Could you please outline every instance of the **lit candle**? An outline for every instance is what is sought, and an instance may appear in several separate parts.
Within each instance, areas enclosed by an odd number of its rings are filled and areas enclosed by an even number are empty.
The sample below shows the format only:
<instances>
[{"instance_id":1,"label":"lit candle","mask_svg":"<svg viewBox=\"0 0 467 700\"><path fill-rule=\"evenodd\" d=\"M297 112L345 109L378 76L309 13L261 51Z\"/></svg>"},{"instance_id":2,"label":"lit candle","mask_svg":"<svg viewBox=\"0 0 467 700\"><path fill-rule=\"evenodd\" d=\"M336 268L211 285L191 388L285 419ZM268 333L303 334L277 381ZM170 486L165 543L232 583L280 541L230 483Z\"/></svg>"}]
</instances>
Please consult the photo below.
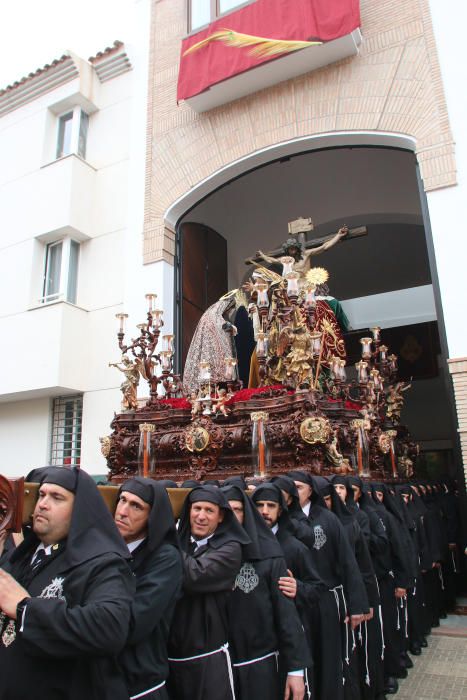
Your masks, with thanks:
<instances>
[{"instance_id":1,"label":"lit candle","mask_svg":"<svg viewBox=\"0 0 467 700\"><path fill-rule=\"evenodd\" d=\"M199 365L200 370L199 379L202 381L210 381L211 377L211 374L210 363L205 361L201 361Z\"/></svg>"},{"instance_id":2,"label":"lit candle","mask_svg":"<svg viewBox=\"0 0 467 700\"><path fill-rule=\"evenodd\" d=\"M163 316L163 311L159 309L156 309L152 311L152 323L153 327L157 329L161 327L163 325L162 314Z\"/></svg>"},{"instance_id":3,"label":"lit candle","mask_svg":"<svg viewBox=\"0 0 467 700\"><path fill-rule=\"evenodd\" d=\"M171 358L172 354L170 351L166 350L160 353L161 362L162 370L165 371L170 371L171 367Z\"/></svg>"},{"instance_id":4,"label":"lit candle","mask_svg":"<svg viewBox=\"0 0 467 700\"><path fill-rule=\"evenodd\" d=\"M149 313L152 313L154 306L154 302L158 295L151 293L144 295L148 302L148 309Z\"/></svg>"},{"instance_id":5,"label":"lit candle","mask_svg":"<svg viewBox=\"0 0 467 700\"><path fill-rule=\"evenodd\" d=\"M118 313L117 312L116 317L119 321L119 333L124 333L124 327L125 321L128 317L128 314L124 313Z\"/></svg>"},{"instance_id":6,"label":"lit candle","mask_svg":"<svg viewBox=\"0 0 467 700\"><path fill-rule=\"evenodd\" d=\"M174 349L173 348L173 343L174 335L172 334L167 334L163 336L163 341L165 345L165 349L171 354L173 354Z\"/></svg>"},{"instance_id":7,"label":"lit candle","mask_svg":"<svg viewBox=\"0 0 467 700\"><path fill-rule=\"evenodd\" d=\"M389 355L388 359L390 363L390 369L392 372L396 372L397 370L397 355L393 354Z\"/></svg>"},{"instance_id":8,"label":"lit candle","mask_svg":"<svg viewBox=\"0 0 467 700\"><path fill-rule=\"evenodd\" d=\"M266 333L260 331L257 335L257 340L256 353L258 358L262 358L266 357L267 351L267 338Z\"/></svg>"},{"instance_id":9,"label":"lit candle","mask_svg":"<svg viewBox=\"0 0 467 700\"><path fill-rule=\"evenodd\" d=\"M321 333L316 331L310 334L311 339L312 343L312 351L314 356L319 356L321 349Z\"/></svg>"},{"instance_id":10,"label":"lit candle","mask_svg":"<svg viewBox=\"0 0 467 700\"><path fill-rule=\"evenodd\" d=\"M362 359L370 359L372 355L371 346L372 340L374 339L366 337L360 339L360 343L362 344Z\"/></svg>"},{"instance_id":11,"label":"lit candle","mask_svg":"<svg viewBox=\"0 0 467 700\"><path fill-rule=\"evenodd\" d=\"M257 299L256 304L259 309L264 308L269 308L269 300L267 292L268 288L268 284L265 282L258 282L253 286L257 292Z\"/></svg>"},{"instance_id":12,"label":"lit candle","mask_svg":"<svg viewBox=\"0 0 467 700\"><path fill-rule=\"evenodd\" d=\"M282 272L282 276L286 278L288 274L293 272L293 265L295 261L294 257L288 256L283 256L279 259L282 264L283 267Z\"/></svg>"},{"instance_id":13,"label":"lit candle","mask_svg":"<svg viewBox=\"0 0 467 700\"><path fill-rule=\"evenodd\" d=\"M298 285L298 280L300 276L298 272L292 272L286 275L287 283L287 294L289 297L296 298L298 297L299 290Z\"/></svg>"},{"instance_id":14,"label":"lit candle","mask_svg":"<svg viewBox=\"0 0 467 700\"><path fill-rule=\"evenodd\" d=\"M344 359L338 359L338 375L340 380L344 382L347 380L346 370L345 368L346 364L346 360Z\"/></svg>"},{"instance_id":15,"label":"lit candle","mask_svg":"<svg viewBox=\"0 0 467 700\"><path fill-rule=\"evenodd\" d=\"M368 365L368 363L361 360L355 364L358 374L358 382L361 383L367 383L368 379L367 369Z\"/></svg>"},{"instance_id":16,"label":"lit candle","mask_svg":"<svg viewBox=\"0 0 467 700\"><path fill-rule=\"evenodd\" d=\"M373 335L373 339L376 341L377 341L381 338L380 337L381 328L376 326L370 329Z\"/></svg>"},{"instance_id":17,"label":"lit candle","mask_svg":"<svg viewBox=\"0 0 467 700\"><path fill-rule=\"evenodd\" d=\"M376 369L371 369L370 374L372 380L374 384L375 389L379 389L380 387L380 374L378 370Z\"/></svg>"},{"instance_id":18,"label":"lit candle","mask_svg":"<svg viewBox=\"0 0 467 700\"><path fill-rule=\"evenodd\" d=\"M379 346L380 360L381 362L385 362L387 361L387 357L388 347L384 345Z\"/></svg>"},{"instance_id":19,"label":"lit candle","mask_svg":"<svg viewBox=\"0 0 467 700\"><path fill-rule=\"evenodd\" d=\"M237 364L237 359L230 357L225 357L225 377L227 381L233 381L235 377L235 368Z\"/></svg>"},{"instance_id":20,"label":"lit candle","mask_svg":"<svg viewBox=\"0 0 467 700\"><path fill-rule=\"evenodd\" d=\"M309 310L313 308L315 308L316 304L315 291L316 287L315 285L311 285L307 287L305 295L304 307Z\"/></svg>"}]
</instances>

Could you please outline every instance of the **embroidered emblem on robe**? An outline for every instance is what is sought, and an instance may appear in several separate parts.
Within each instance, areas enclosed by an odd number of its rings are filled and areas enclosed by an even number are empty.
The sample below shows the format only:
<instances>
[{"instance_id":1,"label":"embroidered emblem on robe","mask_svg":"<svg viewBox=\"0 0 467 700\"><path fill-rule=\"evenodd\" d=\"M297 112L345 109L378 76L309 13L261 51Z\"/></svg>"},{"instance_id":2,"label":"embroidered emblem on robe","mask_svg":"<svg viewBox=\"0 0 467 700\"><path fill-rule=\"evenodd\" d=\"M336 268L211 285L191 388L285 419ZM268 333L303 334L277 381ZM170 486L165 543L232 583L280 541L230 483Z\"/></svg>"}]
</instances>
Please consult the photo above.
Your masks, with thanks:
<instances>
[{"instance_id":1,"label":"embroidered emblem on robe","mask_svg":"<svg viewBox=\"0 0 467 700\"><path fill-rule=\"evenodd\" d=\"M252 564L247 562L242 565L242 566L237 576L235 581L234 588L238 588L245 593L250 593L257 587L259 582L259 578Z\"/></svg>"},{"instance_id":2,"label":"embroidered emblem on robe","mask_svg":"<svg viewBox=\"0 0 467 700\"><path fill-rule=\"evenodd\" d=\"M16 637L16 631L15 622L12 620L10 620L4 631L2 635L2 641L4 646L7 647L15 641Z\"/></svg>"},{"instance_id":3,"label":"embroidered emblem on robe","mask_svg":"<svg viewBox=\"0 0 467 700\"><path fill-rule=\"evenodd\" d=\"M321 525L316 525L314 528L314 542L313 547L317 550L321 549L327 541L327 537Z\"/></svg>"},{"instance_id":4,"label":"embroidered emblem on robe","mask_svg":"<svg viewBox=\"0 0 467 700\"><path fill-rule=\"evenodd\" d=\"M51 583L47 586L43 590L39 597L47 599L59 599L64 601L66 600L63 594L63 585L65 578L58 577L53 579Z\"/></svg>"}]
</instances>

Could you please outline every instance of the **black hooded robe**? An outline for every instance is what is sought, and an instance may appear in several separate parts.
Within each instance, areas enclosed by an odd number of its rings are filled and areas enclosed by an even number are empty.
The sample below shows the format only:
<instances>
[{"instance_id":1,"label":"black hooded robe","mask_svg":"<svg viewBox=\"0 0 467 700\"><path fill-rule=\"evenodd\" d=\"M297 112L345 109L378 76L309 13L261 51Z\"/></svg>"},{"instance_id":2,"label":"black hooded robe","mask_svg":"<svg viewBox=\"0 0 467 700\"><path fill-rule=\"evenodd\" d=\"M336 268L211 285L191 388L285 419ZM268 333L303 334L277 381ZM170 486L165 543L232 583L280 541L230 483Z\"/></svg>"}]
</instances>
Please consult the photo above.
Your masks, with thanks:
<instances>
[{"instance_id":1,"label":"black hooded robe","mask_svg":"<svg viewBox=\"0 0 467 700\"><path fill-rule=\"evenodd\" d=\"M33 571L29 563L40 542L32 530L4 567L28 590L30 598L26 600L24 612L16 622L2 619L0 646L0 697L4 700L28 700L32 697L58 700L127 700L128 692L116 658L125 644L130 617L130 608L134 590L133 577L125 559L128 554L110 514L93 481L85 472L53 467L45 473L48 482L63 485L62 478L73 480L75 484L75 499L68 539L53 546L51 554Z\"/></svg>"},{"instance_id":2,"label":"black hooded robe","mask_svg":"<svg viewBox=\"0 0 467 700\"><path fill-rule=\"evenodd\" d=\"M402 519L391 512L384 504L379 502L374 494L375 508L385 526L388 536L389 548L373 558L379 587L382 613L385 646L384 653L384 668L385 678L398 677L401 670L401 654L404 650L403 640L405 635L406 617L406 605L403 600L395 598L395 588L401 588L408 589L412 586L410 552L407 547L407 542L403 532ZM379 491L383 493L389 506L387 490L385 484L372 484L372 492Z\"/></svg>"},{"instance_id":3,"label":"black hooded robe","mask_svg":"<svg viewBox=\"0 0 467 700\"><path fill-rule=\"evenodd\" d=\"M283 675L290 671L301 670L311 664L304 632L293 600L285 596L279 589L278 578L288 575L285 560L280 546L250 500L238 486L227 485L223 490L228 500L240 500L244 506L244 519L243 526L252 542L244 548L245 560L236 579L233 591L229 599L229 639L234 670L236 700L256 700L262 697L272 700L282 700L284 694ZM279 664L284 673L279 674Z\"/></svg>"},{"instance_id":4,"label":"black hooded robe","mask_svg":"<svg viewBox=\"0 0 467 700\"><path fill-rule=\"evenodd\" d=\"M318 698L344 700L344 667L350 664L352 637L349 624L345 622L347 615L366 613L369 609L365 588L353 553L342 525L334 514L328 510L320 494L320 482L316 477L305 472L297 471L288 473L289 477L309 484L313 490L308 518L309 524L313 534L313 543L310 549L312 560L319 577L324 583L327 590L319 597L318 605L314 610L313 643L315 679Z\"/></svg>"},{"instance_id":5,"label":"black hooded robe","mask_svg":"<svg viewBox=\"0 0 467 700\"><path fill-rule=\"evenodd\" d=\"M119 664L123 668L130 696L142 696L145 700L162 699L168 698L165 687L169 671L167 652L167 642L175 604L181 588L182 576L182 561L172 508L165 488L158 482L140 477L136 477L123 484L120 490L130 492L141 498L151 506L148 519L148 530L146 538L133 552L130 564L136 583L136 592L131 608L130 626L126 645L119 657Z\"/></svg>"},{"instance_id":6,"label":"black hooded robe","mask_svg":"<svg viewBox=\"0 0 467 700\"><path fill-rule=\"evenodd\" d=\"M170 672L168 684L169 695L176 700L227 700L234 697L234 683L228 641L228 600L242 563L242 545L249 544L249 539L239 523L220 489L213 486L199 486L192 490L185 502L180 519L179 531L183 555L183 594L176 606L169 638L169 660ZM190 534L190 507L194 500L212 502L224 510L224 519L207 543L191 553Z\"/></svg>"}]
</instances>

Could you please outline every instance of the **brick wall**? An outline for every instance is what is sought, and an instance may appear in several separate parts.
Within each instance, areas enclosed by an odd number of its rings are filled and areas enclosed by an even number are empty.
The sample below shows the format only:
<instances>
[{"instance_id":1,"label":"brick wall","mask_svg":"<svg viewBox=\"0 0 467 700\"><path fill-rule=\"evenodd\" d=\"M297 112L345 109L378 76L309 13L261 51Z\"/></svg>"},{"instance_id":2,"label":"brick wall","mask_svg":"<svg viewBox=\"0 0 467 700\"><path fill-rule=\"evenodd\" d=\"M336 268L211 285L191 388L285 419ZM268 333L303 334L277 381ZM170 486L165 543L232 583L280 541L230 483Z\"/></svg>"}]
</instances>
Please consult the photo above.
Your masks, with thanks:
<instances>
[{"instance_id":1,"label":"brick wall","mask_svg":"<svg viewBox=\"0 0 467 700\"><path fill-rule=\"evenodd\" d=\"M452 359L448 360L449 369L452 376L454 391L457 414L458 428L466 481L467 485L467 358L461 358L459 359Z\"/></svg>"},{"instance_id":2,"label":"brick wall","mask_svg":"<svg viewBox=\"0 0 467 700\"><path fill-rule=\"evenodd\" d=\"M167 208L193 186L222 167L259 149L302 136L344 130L388 131L410 135L416 139L416 149L426 190L450 186L456 183L454 150L427 0L361 0L362 32L364 39L359 55L259 92L203 114L197 114L187 104L176 104L176 88L181 40L186 31L186 0L153 0L151 28L144 240L144 261L148 263L162 259L172 263L174 252L174 234L164 227L163 215Z\"/></svg>"}]
</instances>

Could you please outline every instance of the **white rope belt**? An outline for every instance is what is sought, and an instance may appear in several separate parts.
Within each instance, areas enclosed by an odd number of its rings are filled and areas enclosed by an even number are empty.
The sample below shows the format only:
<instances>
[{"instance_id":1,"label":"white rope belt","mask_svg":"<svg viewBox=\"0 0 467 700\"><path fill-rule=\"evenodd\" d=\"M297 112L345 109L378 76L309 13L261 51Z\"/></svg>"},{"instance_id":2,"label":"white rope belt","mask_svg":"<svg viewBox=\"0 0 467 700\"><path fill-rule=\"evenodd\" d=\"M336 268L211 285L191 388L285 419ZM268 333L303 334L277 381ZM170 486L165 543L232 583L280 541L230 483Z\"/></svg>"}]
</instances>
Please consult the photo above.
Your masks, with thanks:
<instances>
[{"instance_id":1,"label":"white rope belt","mask_svg":"<svg viewBox=\"0 0 467 700\"><path fill-rule=\"evenodd\" d=\"M384 660L385 648L384 635L383 622L382 611L382 607L381 602L378 607L378 611L380 624L381 637L382 647L381 656L381 660ZM379 600L381 600L379 583L377 577L375 577Z\"/></svg>"},{"instance_id":2,"label":"white rope belt","mask_svg":"<svg viewBox=\"0 0 467 700\"><path fill-rule=\"evenodd\" d=\"M211 656L220 653L224 653L226 657L229 679L230 686L232 694L232 699L235 700L234 680L233 676L232 665L228 646L229 648L228 642L219 648L210 652L190 657L180 658L168 658L169 661L178 663L181 662L185 662L197 660Z\"/></svg>"},{"instance_id":3,"label":"white rope belt","mask_svg":"<svg viewBox=\"0 0 467 700\"><path fill-rule=\"evenodd\" d=\"M165 685L165 681L162 682L152 688L130 697L130 700L136 700L145 696L161 688Z\"/></svg>"},{"instance_id":4,"label":"white rope belt","mask_svg":"<svg viewBox=\"0 0 467 700\"><path fill-rule=\"evenodd\" d=\"M344 621L346 637L345 646L346 653L345 660L348 666L350 664L349 641L349 623L344 620L347 616L347 608L346 601L344 593L343 585L342 584L328 590L334 594L337 609L339 622ZM341 595L344 608L344 617L342 621L341 617L340 603L339 596L339 592ZM343 684L345 684L345 680L344 673L342 667L342 676ZM355 644L355 639L353 636L354 642Z\"/></svg>"},{"instance_id":5,"label":"white rope belt","mask_svg":"<svg viewBox=\"0 0 467 700\"><path fill-rule=\"evenodd\" d=\"M279 655L279 651L275 651L266 655L250 660L242 662L232 664L234 668L250 665L264 660L270 658L274 656L276 657L276 662Z\"/></svg>"},{"instance_id":6,"label":"white rope belt","mask_svg":"<svg viewBox=\"0 0 467 700\"><path fill-rule=\"evenodd\" d=\"M438 573L440 581L441 589L441 590L445 591L444 580L442 571L442 567L440 565L438 568Z\"/></svg>"},{"instance_id":7,"label":"white rope belt","mask_svg":"<svg viewBox=\"0 0 467 700\"><path fill-rule=\"evenodd\" d=\"M370 686L369 662L368 655L368 632L367 621L364 621L364 623L360 623L359 628L359 641L362 648L364 647L366 672L365 677L365 683Z\"/></svg>"}]
</instances>

